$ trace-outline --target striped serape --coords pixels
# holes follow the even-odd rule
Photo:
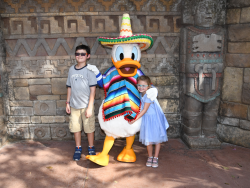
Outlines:
[[[144,75],[142,71],[138,69],[137,68],[137,73],[135,76],[131,77],[124,77],[120,76],[115,66],[112,66],[111,68],[107,70],[105,74],[103,76],[103,83],[105,95],[105,99],[103,105],[103,120],[106,121],[110,120],[119,116],[124,115],[124,119],[128,121],[132,120],[136,117],[140,110],[140,96],[139,91],[138,91],[136,86],[137,82],[136,78],[142,75]]]

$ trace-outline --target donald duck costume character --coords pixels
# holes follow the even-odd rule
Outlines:
[[[153,45],[153,40],[151,36],[144,34],[133,35],[132,33],[129,14],[123,14],[120,35],[118,38],[113,38],[101,37],[98,39],[102,45],[112,48],[111,57],[112,55],[112,61],[114,66],[111,67],[102,75],[94,65],[88,65],[87,68],[96,74],[98,85],[104,88],[105,98],[100,107],[98,117],[101,129],[103,129],[106,135],[102,152],[96,155],[87,155],[86,158],[102,166],[108,165],[109,160],[109,156],[108,154],[114,143],[115,138],[122,137],[126,137],[126,145],[120,154],[118,155],[117,160],[123,162],[136,162],[136,156],[132,147],[135,138],[135,134],[140,130],[141,122],[141,118],[130,126],[129,122],[136,118],[137,115],[140,111],[140,95],[136,86],[137,83],[136,78],[144,74],[139,68],[141,67],[140,63],[141,54],[141,50],[145,50],[149,48]],[[147,91],[148,97],[153,101],[157,96],[157,88],[152,88]]]

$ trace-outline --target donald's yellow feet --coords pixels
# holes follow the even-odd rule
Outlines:
[[[118,155],[117,160],[123,162],[135,162],[136,160],[136,156],[134,152],[133,148],[129,149],[124,148],[120,154]]]
[[[105,154],[100,153],[96,155],[88,155],[87,154],[86,159],[88,159],[93,162],[99,165],[103,166],[107,166],[109,162],[109,155],[105,155]]]

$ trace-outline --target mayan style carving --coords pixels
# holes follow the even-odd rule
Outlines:
[[[220,91],[222,79],[224,50],[224,31],[222,27],[216,26],[217,16],[217,8],[218,0],[201,0],[197,1],[193,1],[194,5],[193,11],[194,19],[194,26],[190,26],[183,29],[181,33],[182,41],[182,48],[181,52],[183,69],[185,81],[184,97],[185,104],[182,112],[183,120],[183,140],[192,148],[205,148],[218,147],[220,143],[216,135],[216,128],[218,111],[221,91]]]

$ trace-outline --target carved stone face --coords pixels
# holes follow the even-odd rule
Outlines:
[[[198,2],[196,6],[194,18],[195,22],[194,20],[196,26],[207,27],[211,27],[215,25],[217,19],[216,12],[216,0],[202,0]]]

